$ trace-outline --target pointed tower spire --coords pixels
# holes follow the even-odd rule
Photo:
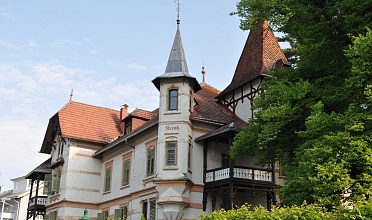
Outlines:
[[[275,67],[275,62],[281,61],[285,65],[289,65],[287,60],[274,34],[269,25],[268,21],[264,21],[258,25],[255,29],[251,30],[248,37],[237,65],[233,78],[231,82],[219,95],[219,98],[226,94],[235,89],[257,78],[265,75],[269,73],[271,68]]]
[[[177,5],[178,5],[177,9],[178,13],[177,18],[177,28],[176,33],[170,54],[167,64],[166,69],[164,74],[155,78],[152,82],[156,86],[159,91],[160,89],[160,83],[162,79],[171,78],[189,78],[193,86],[195,92],[201,89],[199,84],[196,79],[189,74],[185,55],[182,42],[180,31],[180,21],[179,17],[180,5],[179,0],[177,0]]]

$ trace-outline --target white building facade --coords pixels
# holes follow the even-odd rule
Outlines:
[[[42,191],[47,194],[44,205],[36,203],[28,207],[29,212],[28,219],[35,219],[41,215],[50,220],[61,219],[66,220],[79,219],[86,208],[91,219],[103,220],[107,218],[138,219],[142,216],[146,219],[172,220],[181,219],[197,219],[202,211],[207,213],[220,208],[230,209],[243,204],[262,205],[269,209],[277,200],[274,190],[278,186],[279,172],[272,163],[262,168],[255,165],[256,159],[252,157],[234,160],[229,157],[228,152],[235,135],[247,125],[246,121],[252,116],[251,103],[260,90],[260,82],[269,72],[271,68],[287,66],[286,59],[266,21],[257,30],[251,31],[231,83],[221,92],[204,82],[200,83],[188,72],[178,21],[176,33],[165,73],[151,81],[159,91],[159,108],[152,111],[137,109],[128,114],[126,105],[119,111],[70,101],[50,119],[40,152],[52,155],[50,160],[31,172],[27,177],[37,184],[42,180],[46,183]]]

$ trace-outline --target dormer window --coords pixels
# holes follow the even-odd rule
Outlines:
[[[125,122],[124,135],[129,134],[132,130],[132,120],[129,120]]]
[[[169,90],[169,110],[178,110],[178,90],[176,89],[173,89]]]

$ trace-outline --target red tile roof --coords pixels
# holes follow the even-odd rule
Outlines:
[[[190,119],[200,121],[224,125],[232,122],[242,120],[237,116],[227,107],[217,102],[215,98],[209,94],[209,92],[202,87],[202,90],[198,91],[194,96],[197,104],[194,108],[194,110],[190,116]]]
[[[61,131],[63,137],[73,138],[75,139],[91,141],[95,142],[106,143],[110,141],[110,139],[115,138],[120,135],[120,130],[119,126],[120,118],[120,112],[112,109],[94,106],[76,102],[70,102],[58,112]]]
[[[43,153],[50,153],[52,143],[59,126],[62,137],[98,143],[106,143],[111,142],[112,139],[117,138],[120,134],[120,129],[119,125],[120,121],[120,112],[116,110],[81,103],[70,101],[50,119],[44,139],[40,152]]]
[[[274,66],[275,62],[281,59],[287,63],[288,62],[276,38],[267,21],[264,21],[257,29],[251,30],[248,37],[240,58],[237,65],[233,78],[231,82],[217,97],[221,97],[227,93],[252,80],[258,77],[268,73],[273,66]]]
[[[221,91],[212,86],[204,82],[203,82],[201,83],[200,84],[201,88],[205,91],[211,96],[213,97],[217,97],[217,96],[220,92]]]
[[[136,108],[133,112],[128,115],[127,117],[137,117],[149,120],[150,119],[153,117],[153,112],[152,112],[145,110]]]

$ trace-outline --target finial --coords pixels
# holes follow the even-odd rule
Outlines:
[[[203,76],[203,78],[202,82],[206,83],[205,82],[205,74],[206,72],[204,66],[204,60],[203,62],[202,71],[201,72]]]
[[[71,103],[73,95],[73,90],[72,88],[70,95],[70,100],[69,100]]]
[[[174,0],[174,1],[177,5],[177,24],[180,24],[180,0]]]

